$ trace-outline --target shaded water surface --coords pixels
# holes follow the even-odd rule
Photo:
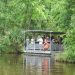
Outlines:
[[[22,55],[24,54],[20,55],[13,55],[9,54],[11,55],[0,55],[0,75],[75,75],[75,65],[73,64],[68,64],[58,63],[54,61],[54,58],[50,57],[36,56],[32,56]]]

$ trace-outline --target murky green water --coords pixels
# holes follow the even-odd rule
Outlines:
[[[26,56],[22,54],[23,55],[13,55],[9,54],[11,55],[0,55],[0,75],[75,75],[75,65],[73,64],[66,64],[54,62],[53,58],[51,57],[36,56]]]

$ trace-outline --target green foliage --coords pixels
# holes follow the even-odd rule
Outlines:
[[[3,52],[7,52],[5,53],[9,52],[13,52],[22,51],[22,49],[24,38],[22,37],[24,37],[20,29],[15,28],[11,30],[6,32],[6,35],[2,37],[2,40],[0,40],[0,44],[1,42],[0,47],[0,51]],[[10,51],[10,49],[11,49],[11,50]]]
[[[74,33],[75,35],[75,28],[74,30],[75,24],[75,0],[1,0],[0,3],[0,52],[2,52],[21,50],[20,48],[24,47],[23,46],[23,34],[21,32],[22,30],[29,29],[39,29],[58,31],[62,31],[66,32],[66,36],[64,40],[64,47],[65,51],[64,55],[66,59],[68,58],[70,59],[75,57],[75,48],[74,43],[75,45],[74,37],[75,39]],[[11,49],[12,47],[12,50]]]
[[[75,40],[74,42],[75,38],[75,34],[74,36],[75,32],[75,28],[74,28],[70,30],[66,33],[66,38],[64,40],[64,46],[65,44],[64,48],[65,50],[63,58],[64,57],[67,59],[65,60],[70,60],[71,59],[75,60]]]

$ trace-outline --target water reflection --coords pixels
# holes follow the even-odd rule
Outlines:
[[[27,71],[26,71],[26,75],[30,75],[29,74],[33,75],[37,74],[38,75],[48,75],[49,74],[50,62],[50,57],[46,57],[32,56],[25,56],[26,60],[26,70],[29,70]]]
[[[23,54],[21,55],[14,55],[8,54],[10,55],[0,55],[0,75],[75,75],[75,65],[73,64],[68,64],[58,63],[54,61],[54,58],[50,57],[36,56],[28,56]]]
[[[26,75],[63,75],[63,66],[55,63],[52,57],[46,57],[32,56],[25,56],[26,62],[26,68],[27,72],[26,70]]]
[[[43,57],[43,56],[25,56],[25,61],[26,62],[25,65],[27,66],[25,67],[25,75],[75,75],[74,69],[75,70],[75,67],[73,67],[73,64],[63,64],[63,63],[58,63],[54,61],[54,58],[51,57]],[[73,68],[73,70],[72,69]],[[75,66],[75,65],[74,65]],[[71,72],[70,71],[71,71]],[[70,72],[70,73],[69,72]]]

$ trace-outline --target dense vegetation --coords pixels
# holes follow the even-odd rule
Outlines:
[[[12,52],[18,50],[18,51],[22,50],[23,44],[23,35],[21,31],[27,29],[41,29],[57,31],[62,31],[66,32],[66,35],[64,41],[64,45],[65,51],[62,58],[64,57],[65,60],[70,59],[75,59],[75,34],[74,36],[75,32],[75,27],[74,29],[75,23],[75,0],[0,0],[0,52]]]

